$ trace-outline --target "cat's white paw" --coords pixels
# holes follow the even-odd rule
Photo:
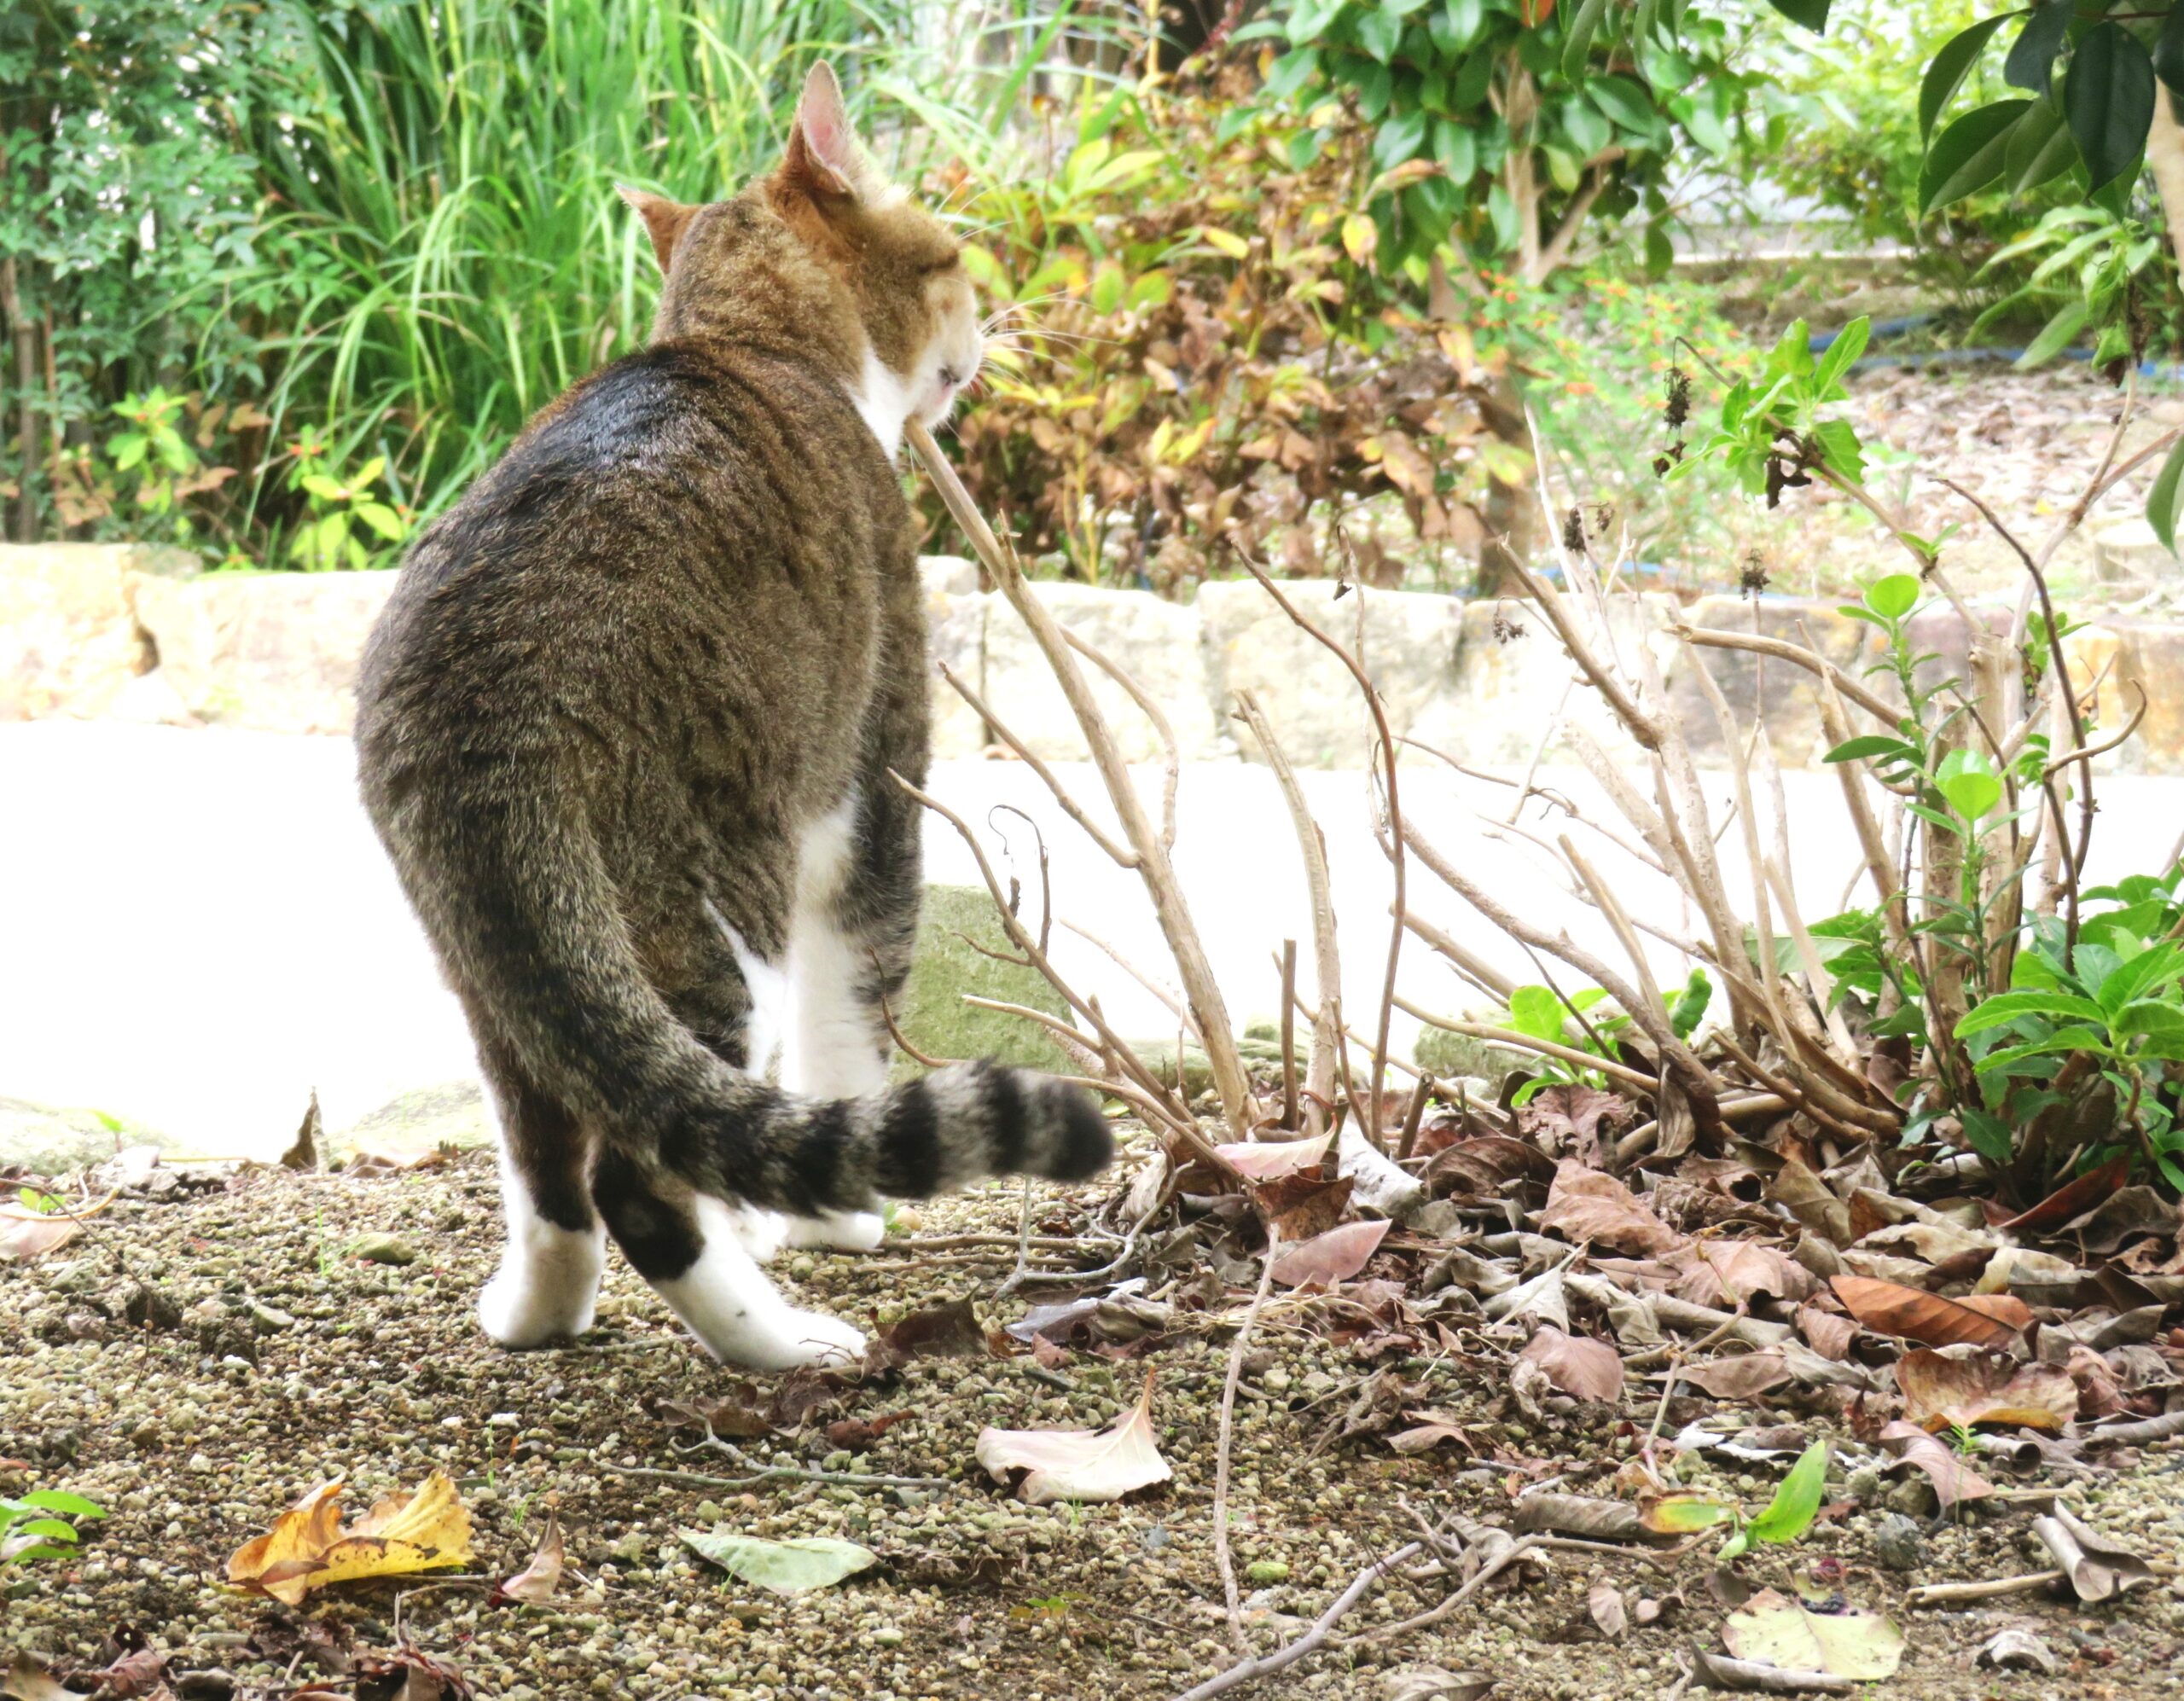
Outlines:
[[[862,1361],[868,1343],[863,1332],[842,1320],[822,1313],[790,1310],[779,1320],[777,1347],[781,1356],[777,1363],[758,1367],[782,1369],[821,1365],[849,1366]]]
[[[877,1212],[830,1212],[811,1216],[796,1216],[786,1219],[787,1245],[800,1248],[817,1247],[866,1251],[880,1246],[886,1236],[885,1219]]]
[[[793,1222],[785,1213],[753,1206],[737,1206],[735,1212],[735,1234],[740,1243],[753,1260],[763,1264],[775,1257],[786,1245],[804,1244],[793,1239]]]
[[[502,1347],[523,1350],[579,1335],[592,1327],[596,1292],[550,1292],[528,1273],[503,1267],[482,1289],[476,1312],[486,1335]]]

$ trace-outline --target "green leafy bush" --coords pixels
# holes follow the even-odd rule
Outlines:
[[[96,1520],[105,1517],[104,1508],[80,1496],[60,1490],[31,1490],[16,1498],[0,1496],[0,1566],[72,1557],[81,1538],[72,1520]]]

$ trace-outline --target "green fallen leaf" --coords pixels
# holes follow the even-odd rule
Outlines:
[[[783,1595],[794,1596],[828,1587],[877,1563],[878,1555],[858,1544],[831,1537],[799,1538],[785,1541],[767,1541],[724,1531],[706,1532],[682,1528],[677,1534],[698,1554],[745,1582]]]
[[[1786,1543],[1796,1541],[1809,1528],[1821,1503],[1828,1454],[1827,1442],[1814,1442],[1789,1472],[1766,1508],[1729,1540],[1719,1556],[1724,1562],[1741,1556],[1754,1542]]]

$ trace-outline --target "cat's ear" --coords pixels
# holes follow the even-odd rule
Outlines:
[[[839,82],[830,64],[823,60],[815,62],[808,73],[791,132],[781,170],[783,177],[816,200],[857,197],[869,188],[873,172],[848,116]]]
[[[668,271],[675,248],[690,220],[699,209],[640,189],[618,185],[617,192],[623,200],[640,215],[647,227],[657,261],[663,275]]]

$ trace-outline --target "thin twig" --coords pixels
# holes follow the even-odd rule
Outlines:
[[[616,1474],[669,1482],[692,1487],[743,1489],[775,1480],[810,1481],[859,1488],[945,1488],[952,1485],[952,1478],[909,1477],[822,1471],[796,1466],[759,1467],[753,1475],[735,1477],[654,1467],[628,1466],[604,1460],[594,1460],[594,1468]]]
[[[1297,949],[1294,938],[1284,940],[1281,969],[1281,1012],[1280,1021],[1283,1101],[1281,1128],[1292,1132],[1298,1130],[1298,1089],[1294,1052],[1294,1026]]]
[[[1365,1137],[1377,1148],[1382,1142],[1382,1099],[1400,955],[1405,930],[1402,918],[1406,904],[1406,866],[1403,850],[1405,837],[1398,794],[1397,751],[1381,696],[1365,671],[1361,660],[1302,613],[1256,564],[1245,559],[1242,564],[1295,624],[1331,652],[1345,666],[1363,694],[1378,733],[1379,753],[1385,763],[1384,796],[1394,850],[1391,859],[1395,916],[1391,931],[1369,1085],[1370,1118]],[[1323,987],[1321,1000],[1327,1002],[1331,992]]]
[[[1589,1054],[1573,1048],[1503,1028],[1438,1016],[1399,997],[1396,1007],[1430,1026],[1444,1030],[1551,1057],[1583,1069],[1596,1071],[1651,1100],[1658,1091],[1658,1082],[1617,1059]]]
[[[1282,1669],[1309,1656],[1325,1643],[1333,1627],[1383,1575],[1425,1551],[1423,1543],[1411,1542],[1373,1562],[1359,1573],[1305,1633],[1270,1653],[1240,1663],[1181,1694],[1176,1701],[1206,1701]]]
[[[1137,856],[1136,868],[1176,961],[1180,979],[1205,1042],[1217,1093],[1234,1139],[1247,1139],[1258,1117],[1222,993],[1163,839],[1149,821],[1130,772],[1069,642],[1053,614],[1031,590],[1012,548],[996,537],[921,420],[910,419],[904,434],[944,503],[1042,651],[1074,714],[1129,845]]]
[[[1227,1512],[1227,1497],[1231,1469],[1234,1410],[1246,1348],[1269,1293],[1280,1246],[1279,1226],[1269,1225],[1259,1284],[1230,1350],[1219,1420],[1212,1512],[1216,1561],[1223,1587],[1232,1640],[1240,1652],[1249,1652],[1243,1628],[1240,1595],[1230,1553]]]
[[[1319,998],[1312,1014],[1312,1038],[1305,1071],[1304,1092],[1308,1101],[1316,1106],[1332,1099],[1336,1058],[1330,996],[1341,984],[1337,922],[1323,834],[1311,813],[1300,783],[1268,717],[1249,690],[1236,694],[1238,716],[1255,735],[1288,809],[1306,880]],[[1319,1133],[1319,1112],[1308,1110],[1308,1133]],[[1285,972],[1293,995],[1293,972]]]

